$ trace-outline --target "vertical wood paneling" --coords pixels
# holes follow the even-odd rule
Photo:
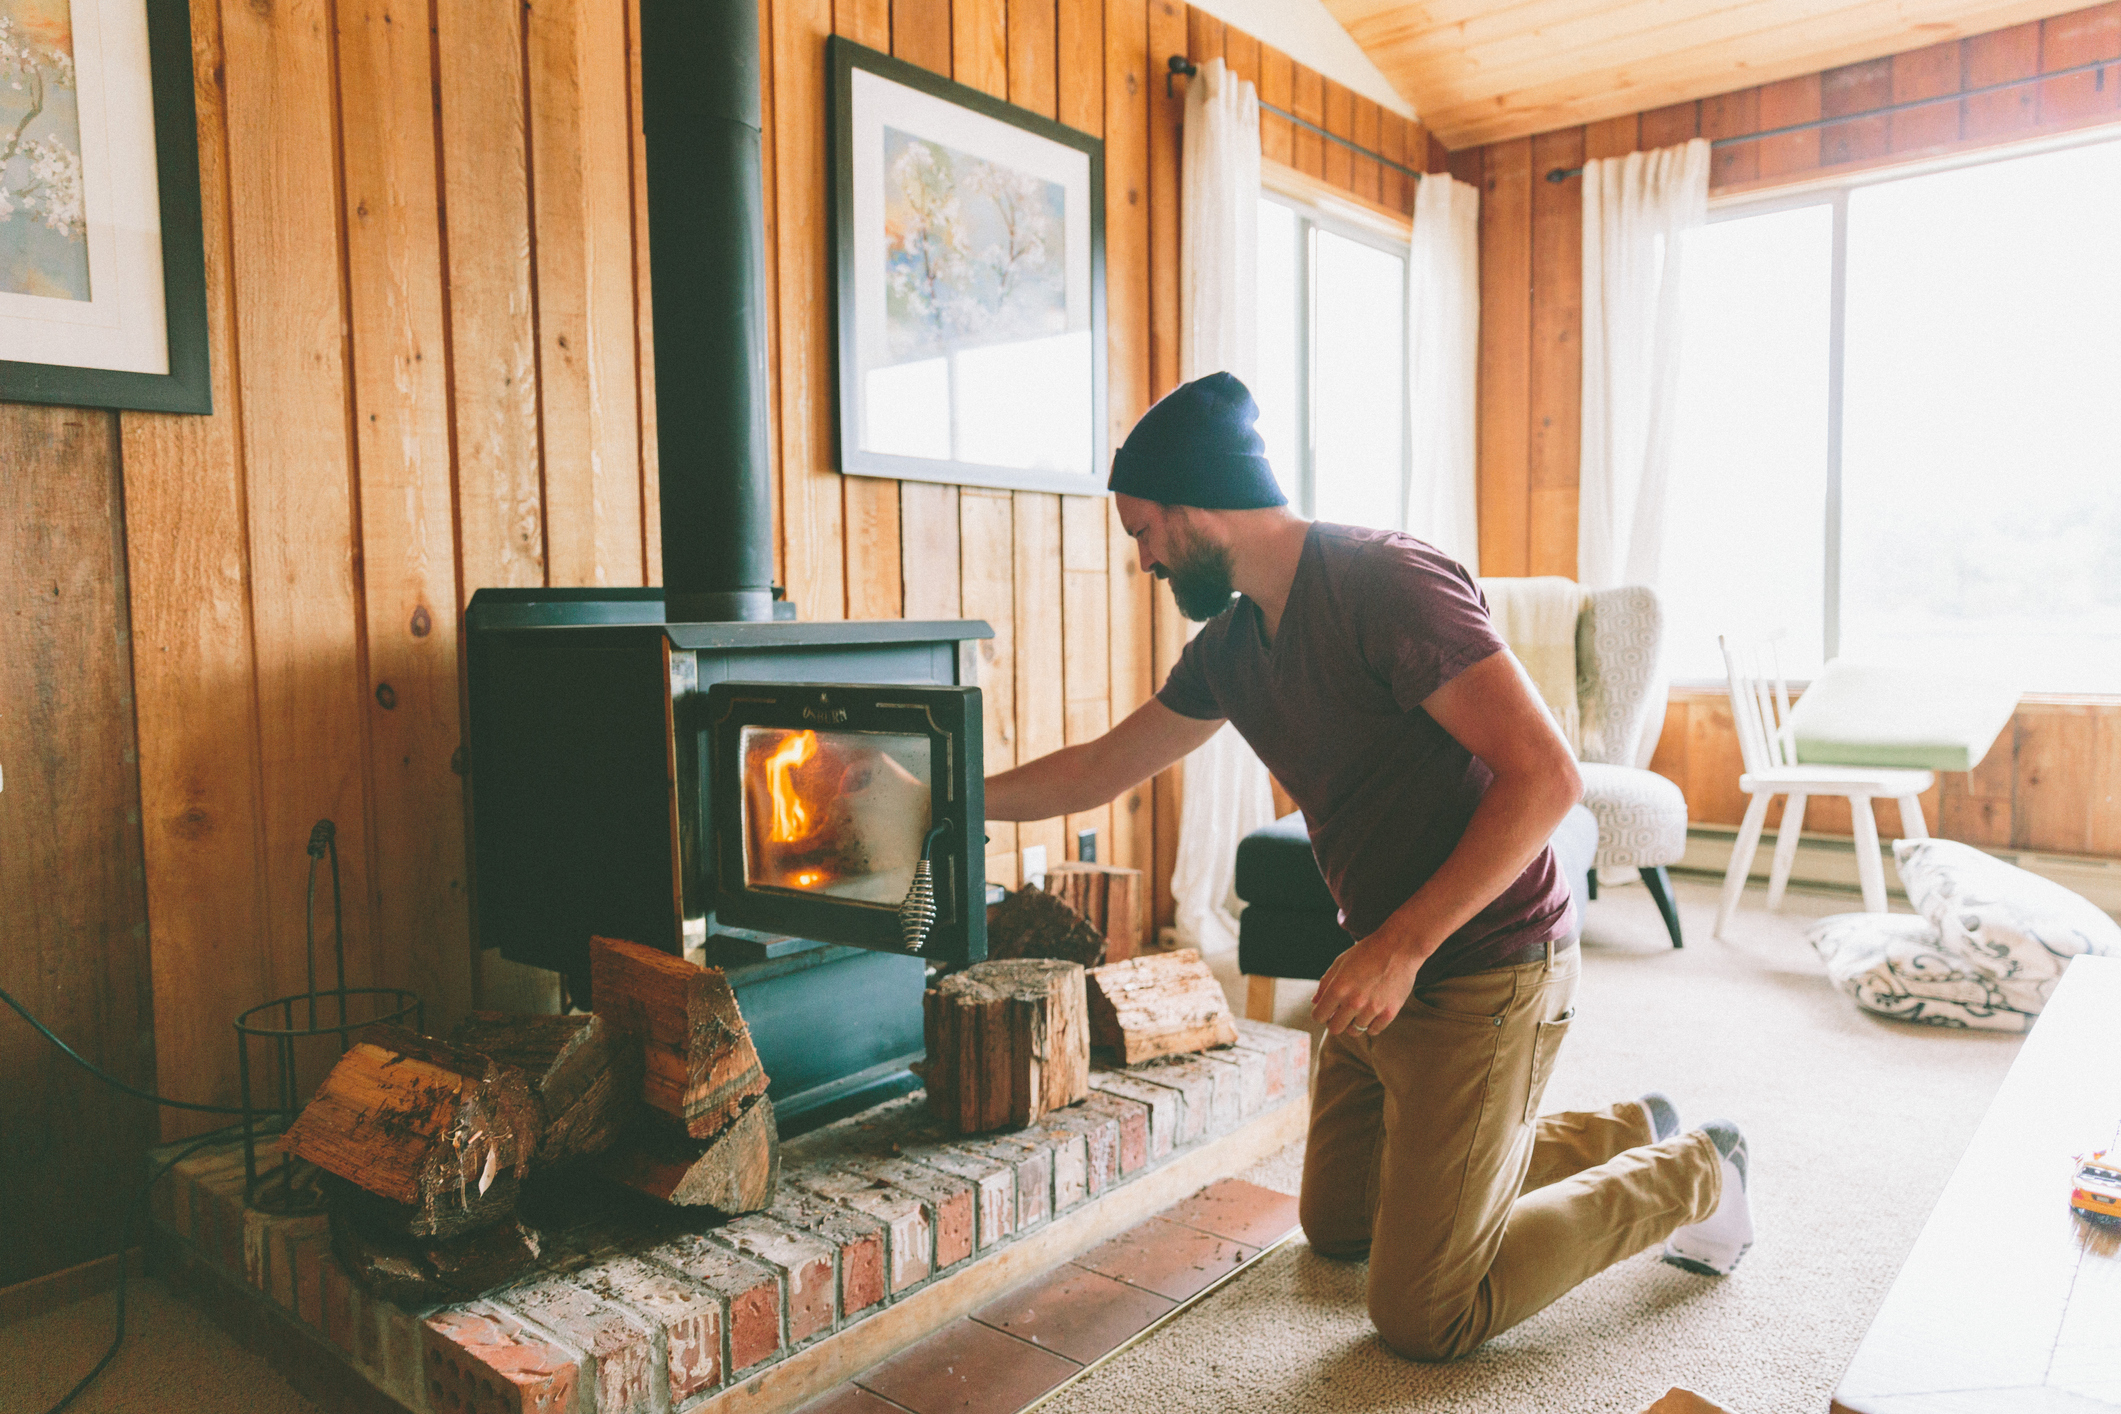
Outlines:
[[[1008,80],[1008,29],[1006,0],[955,0],[951,7],[953,76],[959,82],[999,96],[1006,96]]]
[[[548,583],[568,586],[637,585],[643,573],[630,180],[632,165],[624,12],[593,0],[540,0],[527,6],[529,110],[540,392],[543,423]]]
[[[776,243],[778,373],[780,380],[781,516],[787,593],[805,619],[830,620],[845,616],[842,489],[834,455],[832,406],[836,373],[828,307],[827,251],[823,240],[782,239]],[[822,48],[831,24],[830,0],[773,0],[770,50],[773,92],[772,145],[778,229],[784,233],[815,233],[827,180],[825,67]]]
[[[1111,446],[1117,446],[1150,402],[1151,328],[1149,116],[1154,67],[1148,44],[1147,0],[1104,0],[1108,362],[1108,408]],[[1149,579],[1139,571],[1135,549],[1108,499],[1106,506],[1110,607],[1111,716],[1117,722],[1153,692],[1152,610]],[[1156,878],[1154,786],[1146,782],[1123,793],[1114,804],[1110,858]]]
[[[1399,114],[1381,111],[1380,117],[1378,150],[1398,167],[1381,168],[1378,199],[1387,207],[1406,214],[1412,212],[1414,180],[1398,168],[1418,168],[1417,164],[1409,160],[1409,144],[1410,132],[1418,137],[1418,129]]]
[[[1150,121],[1148,155],[1150,185],[1149,252],[1151,400],[1167,394],[1179,382],[1179,166],[1183,113],[1183,96],[1167,96],[1162,82],[1149,84]],[[1158,775],[1153,788],[1155,847],[1152,929],[1169,924],[1175,915],[1170,890],[1171,863],[1175,858],[1182,798],[1182,769],[1175,767]],[[1186,638],[1185,625],[1166,586],[1154,585],[1151,590],[1152,679],[1159,685],[1165,680]],[[1176,0],[1148,0],[1148,51],[1153,64],[1162,56],[1182,51],[1187,39],[1185,7]]]
[[[625,34],[628,80],[627,134],[631,157],[633,288],[634,295],[635,413],[641,506],[642,584],[660,586],[663,582],[659,447],[656,418],[652,265],[648,245],[647,163],[643,128],[640,0],[625,0]],[[767,441],[769,464],[775,455],[770,424]],[[763,25],[765,0],[757,0]],[[769,335],[767,358],[773,357]]]
[[[1303,65],[1292,65],[1289,111],[1314,128],[1323,128],[1325,121],[1325,98],[1323,77]],[[1326,179],[1327,174],[1326,144],[1316,131],[1292,125],[1292,148],[1291,165],[1310,176]]]
[[[1225,26],[1223,58],[1232,73],[1238,78],[1253,83],[1257,88],[1261,77],[1261,45],[1258,39],[1232,26]]]
[[[336,7],[355,447],[359,476],[359,527],[368,669],[369,786],[371,790],[373,927],[396,945],[379,950],[377,980],[419,992],[434,1030],[450,1028],[472,1007],[472,956],[465,900],[464,791],[449,766],[460,737],[457,636],[459,595],[454,540],[442,259],[430,38],[424,26],[396,23],[387,0],[344,0]]]
[[[2040,72],[2040,24],[2033,22],[1965,39],[1962,43],[1964,87],[1974,89],[2032,77]],[[2039,125],[2039,84],[2022,84],[1999,92],[1970,97],[1963,101],[1962,137],[1974,140],[2001,140],[2027,133]]]
[[[2121,58],[2121,0],[2041,22],[2040,64],[2043,74],[2105,59]],[[2121,64],[2101,70],[2052,80],[2039,85],[2039,115],[2042,125],[2060,125],[2111,119],[2121,108]]]
[[[1712,141],[1749,134],[1759,130],[1759,89],[1747,90],[1702,100],[1700,136]],[[1747,143],[1711,150],[1711,188],[1754,180],[1758,175],[1758,157],[1755,144]]]
[[[1346,141],[1353,141],[1353,93],[1344,86],[1328,79],[1323,84],[1324,126],[1329,133]],[[1352,190],[1355,186],[1353,171],[1353,153],[1341,142],[1323,143],[1323,159],[1324,179],[1330,184]]]
[[[963,613],[960,560],[960,508],[958,487],[907,481],[899,487],[900,556],[904,611],[908,618],[954,618]],[[899,0],[890,7],[888,48],[897,57],[947,76],[951,72],[950,0]]]
[[[1582,327],[1582,180],[1551,183],[1543,178],[1550,169],[1580,167],[1584,160],[1584,130],[1576,128],[1532,138],[1531,176],[1530,356],[1528,386],[1529,523],[1527,529],[1527,564],[1530,574],[1575,577],[1577,565],[1578,493],[1581,431]]]
[[[1480,416],[1478,430],[1478,486],[1480,567],[1485,575],[1522,575],[1529,565],[1529,402],[1532,173],[1532,140],[1519,139],[1486,147],[1481,226]]]
[[[533,587],[545,583],[536,343],[528,228],[529,210],[521,8],[510,0],[436,0],[435,16],[442,200],[447,223],[443,296],[448,313],[450,391],[457,491],[457,537],[464,599],[478,586]]]
[[[1892,103],[1897,104],[1944,97],[1960,91],[1962,64],[1960,43],[1953,41],[1892,57]],[[1961,140],[1960,103],[1936,102],[1888,115],[1890,153],[1907,154],[1948,146]]]
[[[986,620],[993,629],[993,638],[976,644],[985,712],[984,751],[985,769],[991,775],[1018,763],[1017,735],[1014,505],[1009,492],[967,488],[961,493],[963,610],[966,617]],[[1019,880],[1018,826],[1008,822],[988,822],[987,879],[1015,888]]]
[[[889,53],[891,49],[891,0],[835,0],[833,25],[835,33],[871,49]]]
[[[1375,101],[1360,95],[1351,95],[1351,140],[1366,151],[1378,152],[1383,150],[1380,129],[1381,110]],[[1383,202],[1382,169],[1374,158],[1352,153],[1351,188],[1360,196],[1374,202]]]
[[[1891,103],[1893,61],[1889,58],[1845,66],[1822,74],[1821,115],[1829,118],[1855,115],[1847,122],[1833,124],[1820,130],[1821,164],[1829,166],[1850,162],[1876,160],[1890,151],[1890,115],[1860,116]]]
[[[1063,633],[1063,569],[1059,496],[1019,491],[1013,495],[1015,546],[1013,561],[1016,627],[1015,655],[1017,738],[1015,747],[1019,761],[1034,760],[1067,744],[1065,668]],[[1049,863],[1067,858],[1064,820],[1057,818],[1019,824],[1018,849],[1044,845]]]
[[[1059,17],[1055,0],[1006,0],[1007,64],[1007,95],[1010,102],[1050,117],[1057,117],[1059,93],[1059,68],[1058,61]],[[965,0],[965,4],[988,3],[999,9],[1005,0]]]
[[[1059,0],[1057,11],[1057,45],[1059,76],[1058,119],[1067,125],[1096,135],[1103,135],[1105,66],[1103,0]],[[1109,184],[1111,155],[1106,153]]]
[[[857,476],[842,477],[847,615],[850,619],[895,618],[907,613],[907,588],[903,573],[902,485],[894,480]],[[834,32],[869,48],[888,52],[891,46],[890,6],[887,0],[834,0]],[[825,397],[836,397],[836,387],[825,390]],[[933,533],[923,526],[924,537]]]
[[[258,939],[265,960],[257,1002],[305,986],[303,916],[308,862],[303,850],[314,822],[329,817],[339,828],[350,983],[365,984],[378,974],[363,756],[369,691],[361,652],[343,275],[330,28],[322,0],[265,7],[232,4],[223,8],[233,286],[239,371],[258,725],[265,900]],[[223,1030],[220,1045],[202,1051],[191,1079],[224,1098],[234,1089],[234,1057]],[[201,996],[200,1026],[218,1031],[245,1001],[219,978],[218,997]]]
[[[136,1086],[152,1086],[155,1076],[132,691],[116,415],[94,409],[0,406],[0,570],[8,589],[6,654],[0,656],[0,759],[7,773],[0,799],[0,983],[80,1053]],[[92,1259],[113,1248],[155,1125],[154,1109],[110,1090],[66,1061],[11,1015],[0,1036],[0,1210],[0,1287]],[[31,1344],[17,1337],[26,1366]]]
[[[1700,105],[1696,102],[1687,102],[1645,112],[1640,115],[1638,141],[1645,151],[1684,143],[1699,135]]]
[[[1821,76],[1814,74],[1765,85],[1759,90],[1759,118],[1761,132],[1816,121],[1821,117]],[[1793,177],[1817,170],[1820,152],[1820,133],[1815,129],[1762,139],[1749,145],[1756,150],[1760,178]]]
[[[1224,57],[1226,25],[1222,19],[1201,9],[1188,5],[1187,10],[1187,28],[1185,52],[1189,59],[1197,65],[1204,66],[1213,60]]]
[[[154,1075],[162,1094],[201,1103],[232,1103],[238,1094],[227,1029],[233,996],[255,1003],[274,995],[269,955],[257,678],[242,423],[241,360],[234,317],[224,50],[217,6],[203,3],[192,10],[194,85],[200,130],[199,171],[214,414],[209,417],[130,413],[120,415],[141,821],[154,998]],[[164,1139],[213,1128],[212,1117],[168,1111],[159,1120]],[[0,409],[9,420],[29,415],[27,409]]]
[[[1260,48],[1259,99],[1263,105],[1270,105],[1285,113],[1293,111],[1293,65],[1288,56],[1263,43]],[[1262,157],[1268,160],[1296,166],[1293,144],[1295,129],[1288,119],[1273,113],[1263,112],[1261,118]]]

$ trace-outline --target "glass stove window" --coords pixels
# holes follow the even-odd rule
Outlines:
[[[785,889],[895,907],[906,895],[931,824],[933,767],[930,740],[924,736],[750,726],[740,730],[746,886]]]

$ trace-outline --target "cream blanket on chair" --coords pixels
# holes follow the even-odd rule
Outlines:
[[[1581,742],[1578,700],[1576,643],[1577,623],[1589,594],[1580,584],[1563,576],[1482,578],[1479,582],[1498,632],[1526,669],[1540,697],[1554,717],[1572,751],[1580,755]]]

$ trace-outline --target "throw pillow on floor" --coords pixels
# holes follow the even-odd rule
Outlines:
[[[2015,1031],[2028,1030],[2071,958],[2080,955],[2121,955],[2121,925],[2087,900],[2060,885],[1955,841],[1901,840],[1893,846],[1901,881],[1920,918],[1862,913],[1831,916],[1814,925],[1809,934],[1836,985],[1869,1011],[1924,1024]]]

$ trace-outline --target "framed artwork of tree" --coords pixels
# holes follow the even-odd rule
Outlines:
[[[212,411],[188,0],[0,0],[0,400],[191,413]]]
[[[1100,139],[835,36],[827,49],[831,70],[840,470],[848,474],[1083,494],[1103,492],[1106,467],[1106,342],[1103,143]]]

